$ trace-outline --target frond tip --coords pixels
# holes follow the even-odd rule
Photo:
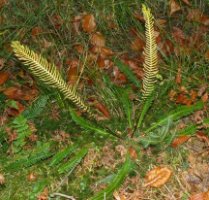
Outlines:
[[[143,3],[142,8],[142,10],[145,21],[145,25],[146,31],[145,30],[146,40],[146,46],[144,50],[145,59],[144,64],[144,69],[143,88],[142,92],[143,94],[142,99],[145,99],[150,96],[154,89],[154,85],[156,81],[156,75],[158,74],[158,70],[157,63],[158,62],[157,55],[157,48],[154,30],[154,18],[149,8],[147,8]]]
[[[46,84],[52,87],[56,88],[63,94],[65,98],[70,100],[79,108],[84,111],[88,113],[90,117],[95,117],[93,113],[91,111],[88,105],[85,104],[79,96],[75,93],[71,87],[72,86],[68,86],[61,76],[61,75],[54,64],[51,64],[45,59],[40,55],[37,54],[31,50],[26,46],[21,45],[19,41],[13,41],[11,46],[12,46],[14,52],[17,58],[29,67],[30,71],[42,81]]]

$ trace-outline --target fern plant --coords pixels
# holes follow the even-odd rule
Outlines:
[[[25,145],[27,137],[29,137],[31,134],[32,133],[29,127],[27,120],[23,115],[19,115],[19,116],[15,118],[12,122],[10,127],[17,133],[17,137],[15,141],[13,143],[13,151],[16,152],[20,151],[23,146]]]
[[[146,29],[145,28],[146,42],[146,46],[144,52],[145,57],[144,66],[144,75],[143,82],[142,99],[145,99],[150,96],[154,89],[156,80],[156,77],[158,73],[158,69],[157,65],[158,61],[157,56],[157,47],[155,38],[154,27],[154,18],[149,8],[147,8],[143,3],[142,8],[142,10],[145,21],[145,25]]]
[[[85,103],[78,94],[75,93],[71,86],[67,85],[66,83],[61,76],[61,75],[54,64],[51,64],[45,59],[40,55],[37,54],[31,50],[27,47],[22,45],[17,41],[13,41],[12,44],[13,49],[15,54],[19,60],[21,60],[24,64],[28,66],[32,73],[36,76],[42,81],[46,84],[52,87],[56,88],[63,94],[65,98],[70,100],[79,108],[85,112],[89,114],[90,117],[95,117],[95,116],[92,112],[89,106],[85,104]]]

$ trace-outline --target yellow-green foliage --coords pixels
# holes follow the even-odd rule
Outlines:
[[[61,75],[54,64],[51,64],[45,59],[40,55],[37,54],[31,50],[27,47],[22,45],[18,41],[14,41],[13,43],[12,41],[12,45],[14,52],[18,59],[28,66],[32,73],[36,76],[42,81],[46,84],[58,89],[64,96],[65,98],[70,100],[78,107],[89,114],[91,118],[95,116],[94,115],[90,110],[89,106],[85,104],[79,96],[73,91],[72,87],[66,84],[66,83],[61,76]]]
[[[145,59],[144,64],[144,69],[143,88],[143,94],[142,99],[145,99],[153,92],[155,83],[156,81],[156,76],[158,73],[157,60],[158,62],[157,55],[157,48],[155,36],[154,31],[154,18],[149,8],[148,8],[144,5],[142,5],[142,10],[145,21],[145,25],[146,31],[145,30],[146,40],[146,46],[144,50]]]

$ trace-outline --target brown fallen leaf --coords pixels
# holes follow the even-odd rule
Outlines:
[[[52,24],[53,25],[55,29],[60,29],[64,22],[64,21],[60,15],[56,14],[55,14],[51,16],[50,15],[49,19]]]
[[[94,105],[96,109],[100,111],[107,119],[111,119],[109,118],[111,117],[109,112],[106,106],[103,104],[97,101],[95,101]]]
[[[0,85],[4,84],[8,79],[9,77],[9,73],[7,72],[0,72]]]
[[[91,37],[90,42],[93,46],[101,47],[104,47],[105,45],[105,39],[103,35],[99,32],[94,33]]]
[[[95,31],[96,27],[96,24],[94,16],[92,14],[88,14],[84,16],[82,20],[82,27],[84,31],[88,33],[93,33],[91,32]]]
[[[200,23],[206,26],[208,26],[209,24],[209,18],[206,14],[205,16],[200,9],[193,9],[189,10],[187,17],[187,19],[188,21],[192,21]]]
[[[174,139],[172,143],[171,144],[172,147],[175,148],[189,140],[189,138],[192,136],[183,135],[185,136],[180,136]]]
[[[12,117],[17,116],[20,114],[25,110],[25,106],[23,106],[20,102],[16,101],[15,104],[16,102],[16,108],[12,107],[7,108],[5,112],[10,116],[14,116]]]
[[[37,197],[37,200],[48,200],[49,196],[48,190],[46,187],[41,194]]]
[[[38,91],[36,89],[24,88],[24,89],[19,87],[15,87],[14,86],[7,88],[3,91],[3,92],[5,96],[6,94],[7,98],[17,100],[24,100],[28,101],[33,99],[38,95]],[[27,89],[26,91],[24,90]]]
[[[135,51],[143,51],[145,44],[145,43],[140,37],[136,37],[131,43],[131,49]]]
[[[80,64],[78,59],[73,59],[71,60],[67,60],[66,63],[68,65],[67,74],[67,80],[68,84],[73,85],[77,82],[78,76],[78,68]]]
[[[8,3],[8,0],[0,0],[0,9]]]
[[[79,44],[76,44],[73,46],[76,51],[80,54],[83,54],[84,53],[84,49],[83,45]]]
[[[134,160],[136,160],[138,157],[136,150],[132,147],[131,147],[128,149],[130,157]]]
[[[42,33],[43,31],[43,29],[41,27],[37,26],[33,28],[31,32],[32,37],[33,36],[36,36]]]
[[[196,134],[197,138],[206,142],[208,145],[209,147],[209,138],[206,134],[201,131],[198,131]]]
[[[199,193],[193,195],[188,199],[190,200],[209,200],[209,191],[205,192]]]
[[[156,187],[160,187],[166,183],[166,181],[167,183],[172,174],[172,171],[167,167],[157,167],[153,169],[147,173],[145,178],[145,182],[144,186],[146,187],[149,186]]]
[[[175,1],[177,0],[170,0],[169,4],[170,6],[170,15],[172,15],[176,12],[181,10],[181,9],[180,5]]]

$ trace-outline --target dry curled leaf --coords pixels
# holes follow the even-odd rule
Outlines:
[[[153,169],[147,173],[145,178],[145,182],[144,186],[146,187],[149,186],[155,187],[159,187],[163,185],[168,181],[171,176],[172,172],[168,167],[157,167]]]
[[[37,96],[38,92],[36,89],[32,88],[33,89],[29,88],[28,88],[12,87],[14,86],[10,87],[6,89],[5,89],[3,93],[7,96],[7,98],[11,99],[20,100],[24,100],[28,101],[33,99]]]
[[[46,187],[41,194],[36,198],[39,200],[48,200],[49,197],[48,190]]]
[[[77,83],[78,75],[78,69],[80,64],[78,59],[73,59],[71,60],[67,60],[66,63],[68,65],[67,74],[67,80],[68,84],[73,85],[75,85],[76,81]]]
[[[209,191],[205,192],[204,192],[192,195],[189,199],[190,200],[209,200]]]
[[[169,4],[170,6],[170,15],[171,15],[180,10],[181,10],[181,9],[180,5],[175,1],[177,0],[170,0]]]
[[[31,30],[31,34],[32,36],[36,36],[42,33],[43,31],[43,29],[41,27],[37,26],[35,27]]]
[[[130,157],[134,160],[136,160],[138,158],[137,151],[132,147],[131,147],[128,149]]]
[[[9,73],[7,72],[0,72],[0,85],[4,84],[8,79],[9,77]]]
[[[209,147],[209,138],[206,134],[201,131],[198,131],[196,134],[197,138],[199,138],[201,140],[205,141],[208,145]]]
[[[97,32],[93,34],[90,40],[91,44],[98,47],[104,47],[105,45],[105,39],[103,35],[99,32]]]
[[[10,116],[17,116],[22,113],[25,109],[25,106],[20,103],[21,102],[15,101],[16,107],[12,107],[10,106],[6,109],[6,113]]]
[[[94,16],[92,14],[88,14],[84,16],[82,20],[82,27],[84,31],[88,33],[92,33],[96,28],[96,24]]]
[[[135,51],[143,51],[145,44],[144,39],[143,41],[140,37],[136,37],[131,43],[131,49]]]
[[[106,106],[103,104],[97,101],[95,101],[95,105],[94,103],[95,108],[101,112],[104,116],[105,118],[110,119],[110,117],[111,117],[109,112]]]
[[[174,149],[175,148],[184,143],[190,138],[190,136],[184,135],[185,136],[180,136],[174,139],[171,145]]]
[[[205,16],[200,9],[192,9],[188,12],[187,19],[188,21],[192,21],[200,23],[206,26],[208,26],[209,24],[209,18],[206,14]]]

